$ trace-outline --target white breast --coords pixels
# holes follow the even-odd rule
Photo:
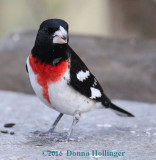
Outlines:
[[[27,64],[30,80],[33,90],[43,103],[59,112],[70,115],[73,115],[75,111],[80,110],[78,111],[85,112],[90,111],[91,109],[95,107],[95,102],[84,96],[71,87],[68,83],[70,81],[69,70],[69,69],[66,71],[64,75],[59,81],[51,83],[48,84],[48,88],[49,96],[51,104],[49,104],[47,100],[43,97],[43,91],[42,86],[39,85],[36,80],[36,76],[33,71],[29,63],[29,59],[27,59]]]

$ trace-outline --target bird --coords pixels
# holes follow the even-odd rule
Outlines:
[[[73,130],[78,122],[80,118],[82,113],[91,111],[98,104],[100,104],[102,108],[108,108],[114,111],[117,115],[125,117],[134,117],[134,115],[112,103],[110,99],[106,96],[100,84],[96,78],[91,72],[86,65],[70,46],[69,43],[69,38],[68,29],[69,27],[67,22],[61,19],[47,19],[41,23],[36,38],[34,45],[26,61],[26,69],[29,75],[31,85],[34,91],[41,101],[46,105],[54,110],[59,112],[59,114],[49,130],[42,134],[52,134],[54,131],[58,123],[64,114],[68,115],[73,116],[73,121],[71,127],[68,132],[67,135],[62,137],[63,140],[68,141],[70,138]]]

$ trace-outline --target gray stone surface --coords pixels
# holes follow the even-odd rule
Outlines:
[[[81,119],[74,131],[73,136],[78,136],[82,138],[79,142],[55,142],[48,138],[36,136],[30,132],[37,130],[47,130],[58,114],[58,113],[49,108],[44,106],[39,100],[38,98],[32,95],[21,94],[17,93],[0,91],[0,123],[0,131],[8,131],[8,135],[0,132],[0,160],[25,160],[64,159],[62,160],[71,159],[107,159],[138,160],[152,160],[156,159],[156,115],[155,117],[156,109],[156,104],[152,104],[115,100],[114,102],[123,108],[133,113],[137,117],[133,118],[123,118],[117,116],[109,110],[101,109],[95,109],[88,113],[83,114]],[[116,158],[110,157],[66,157],[66,150],[77,151],[83,152],[87,151],[91,153],[92,150],[99,150],[97,151],[108,150],[114,152],[125,152],[125,156]],[[64,116],[57,128],[58,131],[64,131],[68,129],[72,122],[72,116]],[[64,155],[61,157],[50,157],[41,155],[43,150],[62,151]],[[4,128],[5,123],[16,123],[12,128]],[[10,132],[14,132],[14,135],[10,135]]]
[[[117,99],[122,99],[148,102],[152,102],[156,103],[156,97],[155,99],[156,91],[156,82],[156,41],[147,40],[143,39],[109,39],[100,37],[90,36],[86,36],[70,35],[70,44],[75,51],[80,56],[90,69],[94,73],[109,97]],[[0,89],[18,91],[28,93],[33,93],[32,89],[30,85],[28,76],[25,70],[26,59],[31,50],[33,46],[36,35],[36,31],[30,31],[18,31],[10,35],[1,41],[0,46]]]

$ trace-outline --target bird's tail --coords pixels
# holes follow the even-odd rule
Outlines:
[[[108,109],[109,108],[112,109],[118,116],[127,117],[133,117],[135,116],[121,108],[110,102],[109,105]],[[103,105],[107,107],[106,104],[103,103]]]

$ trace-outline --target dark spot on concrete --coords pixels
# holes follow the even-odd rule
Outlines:
[[[15,133],[14,132],[10,132],[10,135],[14,135]]]
[[[44,146],[42,144],[38,144],[35,146]]]
[[[1,133],[8,134],[8,131],[6,129],[5,131],[3,130],[2,129]]]
[[[6,123],[8,124],[4,124],[5,129],[6,128],[10,128],[14,126],[16,124],[14,123]]]

